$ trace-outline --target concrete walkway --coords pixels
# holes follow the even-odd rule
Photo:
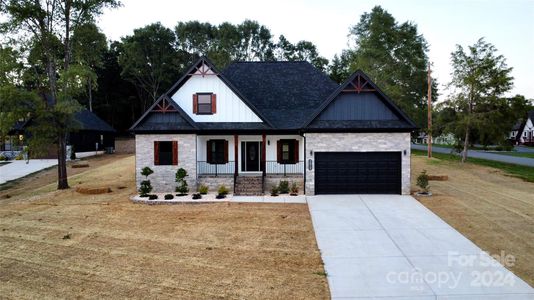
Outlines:
[[[0,184],[23,177],[30,174],[52,166],[57,165],[57,159],[31,159],[27,165],[25,160],[14,160],[9,163],[0,166]]]
[[[374,195],[347,195],[345,196],[319,196],[307,197],[308,203],[319,248],[324,262],[332,299],[457,299],[534,299],[534,289],[483,252],[474,244],[410,196]]]
[[[534,167],[534,159],[530,158],[505,155],[498,154],[494,152],[487,152],[476,150],[468,150],[468,157],[478,158],[496,161]],[[450,154],[453,149],[447,148],[437,147],[433,146],[433,152],[437,153],[441,153]],[[412,144],[412,149],[423,150],[427,151],[427,145]]]

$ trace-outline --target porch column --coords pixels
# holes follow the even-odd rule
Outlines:
[[[262,148],[261,163],[263,174],[264,177],[266,174],[266,134],[262,134]]]
[[[234,136],[234,164],[235,168],[234,173],[235,176],[238,176],[238,136],[236,133]]]

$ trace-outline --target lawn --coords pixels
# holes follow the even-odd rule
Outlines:
[[[71,186],[110,186],[113,192],[105,195],[81,195],[72,190],[56,191],[52,170],[22,180],[0,193],[0,296],[10,298],[184,298],[188,299],[247,298],[326,299],[329,294],[321,258],[317,247],[307,206],[302,204],[212,204],[152,206],[131,203],[127,197],[134,193],[134,156],[107,156],[113,158],[90,162],[91,167],[69,178]]]
[[[510,156],[521,157],[530,158],[534,158],[534,152],[493,152],[491,153],[497,154]]]
[[[412,186],[415,190],[416,176],[425,168],[431,175],[449,175],[449,181],[430,181],[430,189],[434,195],[430,197],[419,197],[418,200],[485,251],[500,255],[502,251],[515,257],[516,261],[514,266],[510,268],[513,272],[534,287],[534,184],[508,175],[511,169],[490,168],[484,165],[472,163],[461,164],[455,159],[451,159],[447,156],[436,155],[431,159],[415,154],[412,158]]]
[[[534,182],[534,167],[524,166],[495,161],[476,158],[468,157],[467,164],[474,164],[493,168],[498,169],[502,171],[507,175],[517,177],[530,182]],[[453,163],[459,164],[461,159],[458,155],[437,153],[433,152],[432,156],[441,160],[446,161]],[[427,156],[427,152],[422,150],[418,150],[412,149],[412,154],[419,156]]]

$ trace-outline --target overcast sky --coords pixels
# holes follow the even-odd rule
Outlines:
[[[423,34],[430,46],[429,56],[434,65],[434,75],[442,85],[450,81],[450,54],[454,49],[456,44],[467,46],[473,44],[481,37],[485,37],[487,41],[495,45],[500,53],[506,57],[508,65],[513,67],[514,86],[512,93],[522,94],[529,98],[534,98],[534,0],[503,0],[499,1],[467,0],[388,0],[380,1],[368,0],[364,1],[348,0],[306,1],[275,0],[261,1],[242,0],[190,1],[155,0],[146,1],[134,0],[122,0],[123,7],[105,12],[99,21],[99,25],[109,39],[116,40],[123,36],[133,34],[133,29],[158,21],[171,29],[179,21],[196,20],[218,24],[224,21],[239,23],[246,19],[256,20],[261,24],[267,26],[276,38],[282,33],[292,42],[308,40],[317,45],[321,55],[329,59],[347,47],[349,27],[357,23],[362,13],[368,12],[376,5],[380,5],[393,15],[398,22],[411,21],[418,25],[419,32]]]

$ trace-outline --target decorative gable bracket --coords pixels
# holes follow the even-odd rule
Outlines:
[[[343,92],[354,92],[358,93],[365,92],[375,92],[376,90],[370,85],[368,80],[364,78],[359,74],[352,80],[352,81],[347,84],[345,89],[343,89]]]
[[[201,61],[194,66],[194,67],[188,75],[192,76],[197,75],[199,75],[203,77],[209,75],[219,75],[211,69],[209,65],[206,61],[205,59],[201,59]]]
[[[170,103],[168,99],[164,98],[161,101],[157,102],[155,106],[152,111],[155,112],[159,112],[163,113],[170,112],[175,112],[177,111],[175,107]]]

